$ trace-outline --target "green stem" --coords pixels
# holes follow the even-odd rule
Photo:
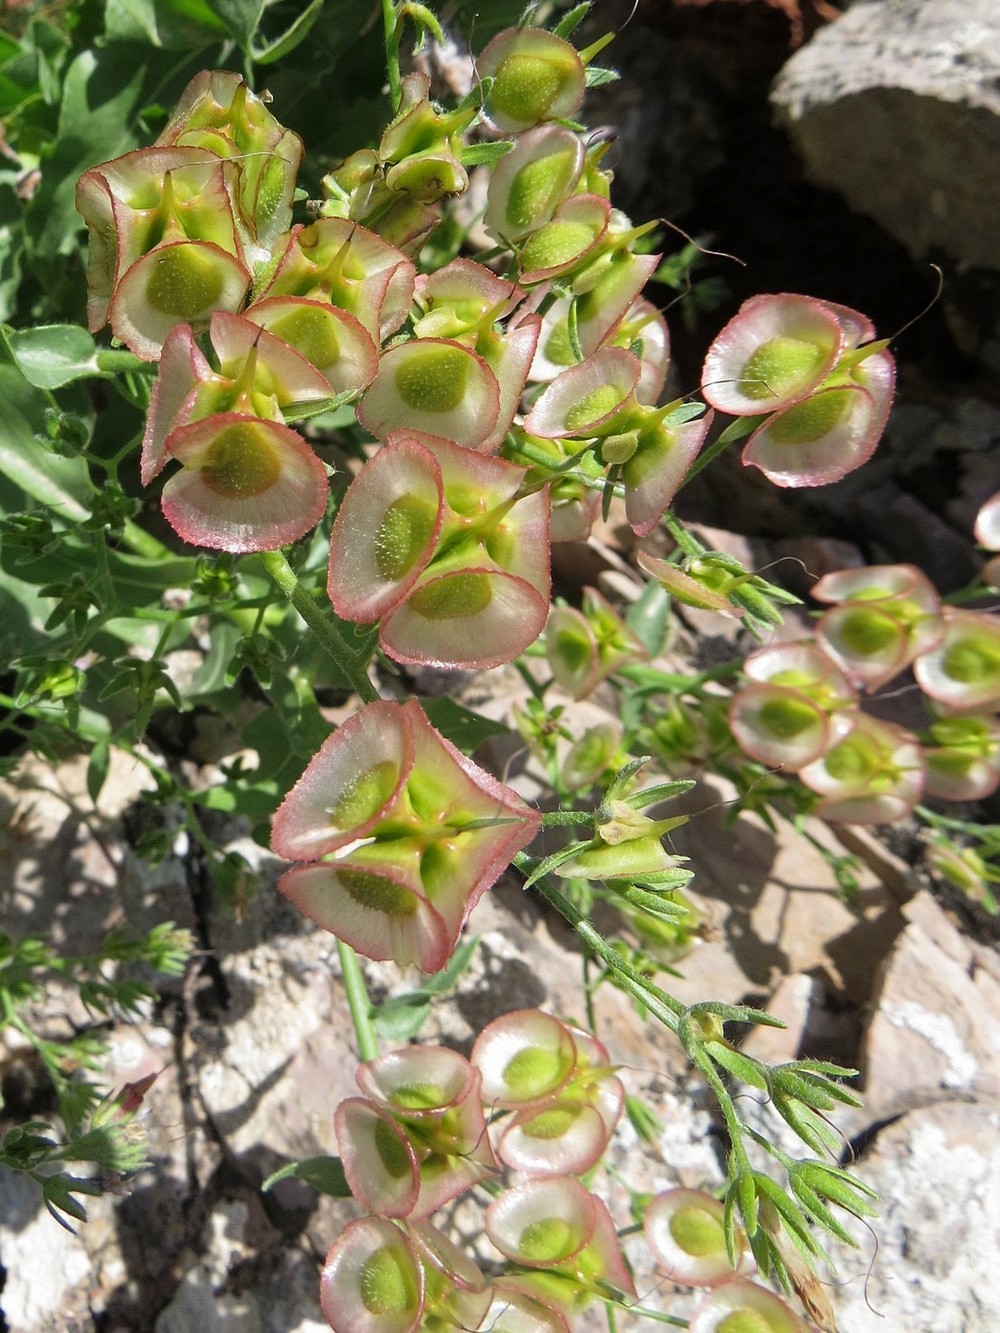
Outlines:
[[[365,663],[344,638],[339,629],[323,612],[314,599],[301,583],[281,551],[262,552],[261,558],[268,572],[305,622],[340,673],[365,703],[379,702],[381,697],[367,676]]]
[[[382,0],[382,12],[385,37],[385,50],[388,85],[394,114],[398,112],[401,100],[401,81],[399,61],[400,23],[395,0]]]
[[[357,955],[349,945],[338,939],[337,946],[345,989],[361,1060],[368,1061],[377,1058],[379,1054],[378,1040],[371,1020],[371,1005],[363,975]]]
[[[97,352],[97,363],[100,370],[105,373],[110,374],[129,371],[145,371],[151,374],[155,367],[151,367],[149,362],[141,360],[131,352],[125,350],[100,348]]]
[[[152,560],[171,559],[175,557],[163,544],[137,524],[130,520],[125,523],[121,541],[135,554]]]
[[[731,444],[749,434],[762,423],[763,418],[755,417],[737,418],[728,426],[709,448],[705,450],[696,458],[683,479],[678,490],[684,487]]]
[[[532,886],[573,928],[580,939],[618,978],[622,988],[637,998],[672,1033],[677,1034],[686,1007],[628,964],[569,900],[543,877]],[[520,855],[514,859],[516,865],[530,864],[530,857],[522,863]]]

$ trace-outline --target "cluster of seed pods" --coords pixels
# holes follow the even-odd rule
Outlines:
[[[769,646],[750,656],[743,665],[748,682],[733,696],[729,720],[733,735],[745,753],[764,764],[792,773],[821,797],[816,812],[828,819],[857,823],[893,822],[905,818],[925,793],[946,800],[980,800],[1000,786],[1000,617],[990,613],[945,606],[925,575],[911,565],[867,566],[826,575],[814,586],[813,597],[829,606],[818,622],[814,639]],[[923,737],[861,710],[861,690],[873,691],[910,669],[934,715]]]
[[[679,399],[659,406],[670,358],[667,325],[642,291],[660,262],[644,241],[654,224],[635,225],[612,204],[605,141],[574,127],[592,54],[539,27],[500,33],[478,57],[481,98],[446,111],[431,100],[425,74],[405,76],[397,113],[375,148],[360,149],[329,174],[307,225],[291,220],[303,144],[233,72],[202,73],[192,81],[156,144],[86,171],[76,194],[90,233],[90,327],[105,325],[139,357],[160,363],[142,448],[141,473],[145,485],[176,463],[162,490],[163,513],[184,541],[233,553],[276,549],[306,535],[328,512],[328,471],[298,424],[334,405],[353,404],[368,456],[341,501],[330,541],[328,596],[341,618],[379,625],[381,648],[400,662],[487,668],[513,659],[539,636],[549,611],[551,541],[586,538],[605,493],[622,492],[628,521],[640,537],[658,525],[707,437],[715,410],[762,421],[743,454],[781,485],[823,485],[863,462],[877,441],[892,394],[893,361],[865,316],[830,303],[789,295],[755,297],[720,334],[705,360],[704,403]],[[488,266],[470,255],[425,272],[420,257],[446,202],[470,185],[465,159],[488,162],[480,244],[492,243]]]
[[[499,1333],[566,1333],[597,1296],[629,1307],[638,1298],[608,1206],[580,1181],[602,1158],[621,1114],[625,1094],[604,1047],[591,1035],[540,1010],[519,1010],[495,1020],[480,1033],[468,1060],[448,1048],[412,1045],[361,1065],[356,1078],[362,1095],[342,1102],[334,1119],[344,1169],[353,1194],[369,1214],[345,1226],[326,1257],[322,1282],[322,1308],[335,1333],[407,1333],[448,1326]],[[675,1284],[712,1289],[693,1312],[691,1328],[714,1330],[734,1311],[758,1312],[757,1330],[798,1333],[803,1325],[782,1301],[749,1280],[746,1241],[737,1228],[735,1256],[727,1248],[721,1202],[699,1190],[670,1190],[656,1197],[646,1210],[645,1239],[664,1276]],[[487,1181],[492,1188],[482,1227],[496,1254],[489,1273],[427,1220],[434,1211]]]

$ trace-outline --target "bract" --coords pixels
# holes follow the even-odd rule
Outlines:
[[[719,410],[735,416],[765,415],[802,401],[818,387],[834,367],[847,342],[842,322],[830,306],[809,296],[786,294],[756,296],[745,302],[714,340],[705,358],[702,376],[702,393],[708,403]]]
[[[324,1316],[336,1333],[415,1333],[423,1315],[425,1292],[424,1272],[413,1243],[399,1227],[386,1219],[369,1217],[349,1222],[327,1254],[321,1276],[320,1301]]]
[[[922,691],[951,712],[974,711],[994,706],[1000,701],[1000,616],[945,606],[943,613],[945,624],[944,636],[934,649],[917,657],[913,664],[914,673]]]
[[[731,1281],[747,1268],[747,1246],[742,1231],[738,1235],[738,1261],[734,1267],[727,1252],[723,1203],[701,1190],[677,1188],[659,1194],[647,1205],[643,1223],[645,1237],[658,1266],[670,1280],[681,1285],[712,1287]]]
[[[275,421],[265,421],[239,412],[216,414],[173,430],[167,441],[168,454],[183,464],[183,469],[168,480],[162,494],[163,514],[182,538],[194,544],[236,553],[277,549],[300,538],[317,524],[326,510],[328,487],[324,466],[297,432]]]
[[[585,84],[585,69],[576,50],[570,43],[550,32],[537,28],[510,28],[496,35],[482,51],[477,62],[480,78],[493,80],[485,99],[485,110],[493,124],[503,132],[521,133],[542,122],[571,118],[582,102]]]

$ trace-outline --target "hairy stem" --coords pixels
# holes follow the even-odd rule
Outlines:
[[[281,551],[262,552],[261,558],[268,572],[305,622],[340,673],[365,703],[378,702],[381,697],[367,676],[366,664],[358,653],[346,640],[337,626],[322,610],[300,581]]]

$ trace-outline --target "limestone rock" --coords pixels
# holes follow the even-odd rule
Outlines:
[[[880,1132],[855,1171],[881,1195],[880,1216],[875,1225],[879,1249],[872,1262],[873,1241],[870,1232],[859,1224],[849,1226],[859,1243],[857,1252],[840,1245],[833,1248],[840,1281],[835,1293],[839,1328],[852,1333],[885,1333],[886,1329],[933,1329],[937,1333],[988,1333],[1000,1326],[1000,1273],[996,1264],[1000,1235],[1000,1109],[947,1101],[910,1112]]]
[[[927,896],[922,894],[908,913],[916,918],[902,932],[883,966],[882,983],[863,1049],[865,1113],[869,1122],[883,1120],[922,1105],[957,1100],[1000,1102],[1000,1041],[994,1016],[1000,1011],[1000,984],[988,969],[978,964],[972,948]]]
[[[852,207],[873,217],[918,257],[938,248],[968,264],[1000,270],[1000,236],[995,221],[1000,208],[1000,10],[994,0],[858,0],[839,21],[823,29],[785,65],[771,97],[816,182],[838,190]]]

